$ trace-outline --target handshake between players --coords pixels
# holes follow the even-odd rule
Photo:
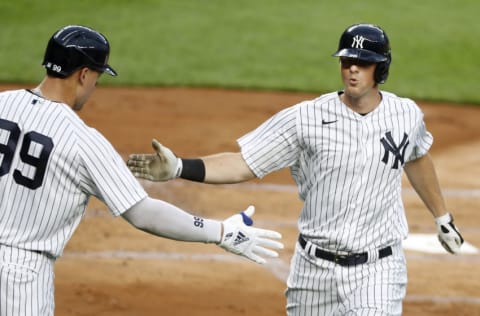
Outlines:
[[[235,254],[243,256],[257,263],[262,264],[266,262],[264,256],[271,257],[278,257],[278,253],[274,249],[283,249],[283,244],[273,239],[281,239],[281,234],[275,231],[252,227],[253,222],[251,218],[255,211],[254,206],[249,206],[245,211],[234,215],[228,218],[222,222],[222,228],[221,239],[218,244],[222,248]],[[182,159],[176,157],[171,150],[161,145],[157,140],[153,140],[152,145],[156,152],[155,154],[131,154],[127,164],[132,172],[136,177],[143,178],[152,181],[165,181],[180,177],[183,168]]]

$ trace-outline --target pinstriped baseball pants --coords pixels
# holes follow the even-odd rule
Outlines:
[[[42,254],[3,245],[0,244],[0,316],[52,316],[54,312],[54,260]]]
[[[332,262],[316,258],[305,252],[303,248],[297,242],[295,253],[291,261],[290,274],[287,281],[287,289],[285,294],[287,299],[287,316],[338,316],[342,315],[355,316],[371,316],[402,315],[402,303],[406,293],[407,274],[405,257],[400,243],[392,247],[393,252],[391,256],[354,266],[343,267]]]

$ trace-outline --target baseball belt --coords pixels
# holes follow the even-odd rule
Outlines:
[[[368,260],[368,254],[367,252],[344,255],[330,252],[317,248],[315,250],[315,257],[327,260],[338,264],[341,266],[353,266],[366,263]],[[392,249],[389,245],[388,247],[378,250],[378,258],[380,259],[392,255]],[[300,235],[298,239],[299,243],[303,249],[309,252],[310,249],[306,249],[307,241]]]
[[[28,249],[22,249],[20,250],[27,251],[40,255],[44,255],[50,258],[53,258],[53,256],[52,256],[46,252],[38,250]],[[15,246],[10,246],[5,244],[1,244],[0,242],[0,246],[4,246],[10,248],[15,248]],[[21,248],[16,248],[19,249]]]

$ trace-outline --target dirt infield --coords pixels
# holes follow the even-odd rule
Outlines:
[[[279,259],[261,266],[227,253],[213,245],[177,242],[154,237],[136,230],[121,219],[111,217],[104,205],[96,200],[91,201],[85,218],[56,265],[56,315],[188,315],[193,316],[216,315],[237,315],[264,316],[285,314],[285,278],[297,235],[296,222],[301,205],[288,171],[281,171],[262,180],[239,185],[207,185],[178,180],[167,183],[143,183],[151,195],[171,202],[199,215],[221,219],[252,204],[256,205],[256,225],[281,231],[286,246]],[[133,152],[150,152],[150,141],[154,136],[181,156],[198,156],[216,152],[237,150],[235,140],[284,107],[316,96],[307,94],[176,88],[109,88],[99,87],[80,115],[89,124],[104,134],[124,157]],[[480,247],[480,218],[478,214],[480,198],[480,107],[419,103],[425,113],[427,126],[436,139],[432,151],[448,206],[456,213],[456,221],[467,241]],[[480,254],[456,256],[407,251],[409,282],[403,315],[480,315]],[[404,199],[411,233],[435,233],[433,219],[405,181]]]

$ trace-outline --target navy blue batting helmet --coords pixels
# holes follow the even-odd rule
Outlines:
[[[385,32],[378,26],[371,24],[355,24],[348,27],[342,34],[339,43],[338,50],[332,55],[336,57],[343,57],[359,59],[360,60],[372,62],[377,64],[375,71],[374,78],[377,83],[384,83],[387,79],[392,58],[391,57],[391,50],[389,40]]]
[[[88,27],[76,25],[70,25],[62,28],[53,34],[48,43],[45,53],[42,65],[47,69],[47,73],[57,77],[64,78],[68,76],[76,70],[82,67],[87,67],[103,73],[104,72],[112,76],[116,76],[117,72],[107,64],[110,51],[110,46],[108,40],[100,33]]]

